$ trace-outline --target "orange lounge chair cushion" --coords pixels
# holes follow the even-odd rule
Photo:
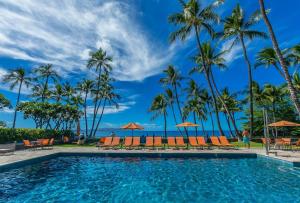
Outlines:
[[[219,138],[222,145],[227,146],[233,146],[233,145],[229,143],[228,139],[224,136],[220,136]]]
[[[153,137],[151,136],[147,136],[146,138],[146,142],[145,146],[148,147],[152,147],[154,145],[153,141]]]
[[[173,147],[177,146],[176,145],[175,141],[175,137],[169,137],[167,138],[168,144],[168,146]]]
[[[189,144],[192,146],[199,146],[197,142],[196,137],[189,137]]]
[[[186,146],[184,142],[184,141],[183,137],[176,137],[176,146]]]
[[[106,137],[104,144],[101,146],[110,146],[112,142],[112,137]]]
[[[154,146],[158,147],[161,146],[162,146],[162,137],[154,137]]]
[[[201,137],[197,137],[198,145],[204,146],[208,146],[204,138],[205,137],[199,136]]]
[[[126,137],[125,139],[124,146],[131,146],[132,144],[132,137]]]
[[[135,146],[140,146],[140,137],[133,137],[133,139],[132,146],[137,147]]]
[[[210,138],[213,145],[218,146],[222,146],[218,138],[219,137],[213,136],[210,137]]]
[[[111,145],[112,146],[118,146],[120,143],[120,137],[114,137],[112,142]]]

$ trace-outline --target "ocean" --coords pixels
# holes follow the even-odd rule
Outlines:
[[[139,130],[135,130],[132,132],[131,130],[111,129],[100,129],[102,130],[98,130],[96,134],[96,137],[103,137],[111,135],[113,133],[120,137],[131,136],[133,132],[134,137],[135,136],[164,136],[164,131],[157,131]],[[167,136],[179,136],[181,135],[179,131],[167,131]],[[220,132],[216,131],[206,131],[207,135],[207,136],[216,135],[218,136]],[[188,135],[191,136],[196,135],[196,131],[192,130],[188,130]],[[206,134],[200,130],[198,130],[198,136],[206,136]],[[231,136],[229,131],[224,131],[224,134],[228,137],[230,138]],[[182,132],[185,137],[185,134],[184,129]],[[84,130],[80,131],[84,134],[85,132]]]

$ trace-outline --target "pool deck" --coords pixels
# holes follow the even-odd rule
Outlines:
[[[268,156],[265,155],[265,151],[262,149],[224,149],[200,150],[194,149],[184,150],[174,150],[170,149],[162,150],[152,150],[148,149],[136,150],[107,150],[99,149],[95,147],[54,147],[53,149],[35,150],[19,150],[15,152],[11,155],[0,156],[0,168],[6,168],[6,166],[17,165],[32,160],[36,159],[40,159],[52,157],[59,154],[70,155],[93,155],[110,156],[119,155],[124,157],[126,156],[139,155],[148,156],[157,155],[164,157],[172,157],[172,155],[186,155],[191,157],[195,157],[203,155],[213,156],[218,157],[218,155],[227,156],[225,155],[236,156],[256,155],[273,158],[292,164],[294,166],[300,167],[300,152],[282,151],[277,150],[277,157],[275,154],[271,154]]]

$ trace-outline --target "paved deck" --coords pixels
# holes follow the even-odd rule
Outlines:
[[[0,156],[0,167],[30,160],[49,156],[54,155],[58,153],[71,153],[92,154],[90,153],[97,154],[175,154],[173,153],[180,154],[188,154],[192,155],[201,154],[233,154],[231,155],[238,154],[255,154],[265,156],[265,151],[262,149],[249,149],[227,150],[216,149],[210,150],[192,150],[194,149],[186,150],[174,150],[170,149],[162,150],[151,150],[147,149],[139,150],[99,150],[95,147],[55,147],[50,150],[21,150],[17,151],[12,155]],[[295,166],[300,166],[300,152],[278,151],[277,157],[276,155],[270,153],[269,157],[289,162]]]

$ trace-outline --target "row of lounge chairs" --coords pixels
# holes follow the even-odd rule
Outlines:
[[[292,142],[292,138],[276,138],[273,140],[270,138],[268,138],[268,143],[269,141],[270,146],[274,148],[275,149],[293,149],[293,147],[300,147],[300,137],[297,142]],[[265,138],[261,138],[262,144],[262,146],[266,145],[266,141],[267,139]]]
[[[54,144],[54,138],[50,138],[52,139],[39,139],[35,141],[23,140],[23,142],[25,149],[52,149]]]
[[[141,144],[140,137],[134,137],[128,136],[130,137],[125,137],[122,143],[120,137],[106,137],[104,143],[98,143],[97,146],[98,148],[111,149],[125,148],[126,149],[138,149],[142,147],[147,148],[166,148],[164,147],[173,148],[187,148],[188,146],[192,148],[204,148],[204,147],[208,148],[214,146],[220,148],[235,148],[234,145],[230,144],[225,136],[215,137],[217,136],[210,136],[211,144],[208,144],[205,140],[203,136],[197,136],[199,137],[191,136],[188,139],[188,143],[185,143],[183,137],[167,137],[167,143],[164,144],[162,137],[158,136],[154,137],[147,135],[145,144]]]

